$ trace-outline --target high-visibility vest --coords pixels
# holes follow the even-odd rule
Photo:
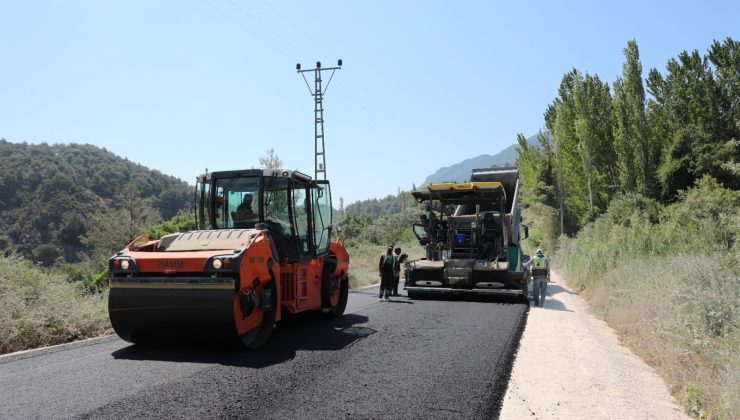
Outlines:
[[[544,256],[535,255],[533,258],[532,268],[547,268],[547,264],[546,260]]]

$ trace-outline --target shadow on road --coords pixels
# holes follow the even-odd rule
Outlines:
[[[113,359],[134,360],[147,360],[215,364],[242,367],[261,368],[281,363],[293,359],[298,351],[336,351],[346,348],[361,339],[373,334],[376,331],[366,327],[359,327],[355,325],[367,323],[369,317],[353,314],[347,314],[340,319],[326,320],[320,313],[305,313],[283,319],[274,330],[268,342],[263,346],[254,350],[248,350],[233,342],[224,342],[182,341],[153,345],[133,345],[112,352]]]
[[[548,283],[547,291],[548,295],[552,294],[565,293],[572,295],[577,295],[577,293],[572,292],[556,284],[550,283],[549,285]]]
[[[376,290],[369,289],[366,289],[362,290],[350,290],[349,293],[352,294],[356,294],[372,296],[378,296],[378,291]]]
[[[549,286],[548,288],[548,295],[545,300],[544,304],[541,308],[550,310],[554,310],[568,312],[574,312],[569,309],[560,301],[556,299],[549,298]]]
[[[391,303],[391,304],[395,303],[406,304],[414,304],[414,302],[406,299],[402,300],[397,299],[401,296],[397,296],[399,297],[394,297],[390,299],[392,300],[385,302],[387,303]]]

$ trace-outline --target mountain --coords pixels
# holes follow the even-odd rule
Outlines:
[[[456,182],[460,183],[468,181],[472,170],[476,168],[486,168],[494,166],[508,166],[515,165],[518,154],[516,150],[516,143],[507,147],[500,152],[494,155],[484,154],[464,160],[461,162],[450,166],[441,168],[429,176],[421,183],[416,185],[422,186],[430,183],[443,182]],[[534,145],[539,145],[537,138],[539,133],[526,138],[528,143]],[[549,135],[549,131],[545,131],[544,134]]]
[[[55,261],[79,261],[93,254],[95,247],[82,238],[98,234],[100,225],[121,226],[134,219],[143,220],[143,215],[149,220],[168,219],[192,202],[193,187],[181,180],[119,157],[108,151],[88,144],[42,144],[12,143],[0,138],[0,243],[0,252],[7,254],[13,253],[49,264]],[[100,216],[127,209],[128,220],[118,217],[109,220]],[[120,247],[132,238],[120,237]]]

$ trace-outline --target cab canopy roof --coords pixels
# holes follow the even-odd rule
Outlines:
[[[470,182],[466,183],[435,183],[429,184],[418,190],[411,191],[411,193],[418,202],[433,200],[445,201],[458,204],[490,202],[503,198],[505,200],[506,196],[504,186],[499,182]]]
[[[309,175],[303,173],[297,170],[291,170],[275,168],[269,168],[267,169],[250,169],[232,170],[208,172],[198,176],[197,180],[201,182],[208,181],[214,178],[256,177],[261,175],[265,177],[281,177],[297,179],[308,182],[312,179]]]

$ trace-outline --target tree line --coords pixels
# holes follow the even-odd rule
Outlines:
[[[107,254],[125,246],[124,242],[152,225],[169,218],[191,205],[193,190],[186,182],[119,157],[108,151],[88,144],[42,144],[12,143],[0,139],[0,253],[19,255],[45,265],[51,265],[57,262],[77,262]]]
[[[557,96],[544,112],[545,124],[552,136],[540,135],[538,145],[531,146],[522,135],[518,135],[519,166],[524,187],[523,202],[538,206],[559,218],[556,234],[572,234],[604,212],[616,195],[637,194],[666,203],[674,202],[680,192],[691,187],[704,176],[711,176],[729,189],[740,189],[740,42],[727,38],[722,42],[714,41],[705,54],[684,51],[667,61],[665,74],[651,68],[644,80],[637,41],[629,41],[623,51],[625,59],[620,76],[611,85],[594,75],[574,69],[562,77]]]

